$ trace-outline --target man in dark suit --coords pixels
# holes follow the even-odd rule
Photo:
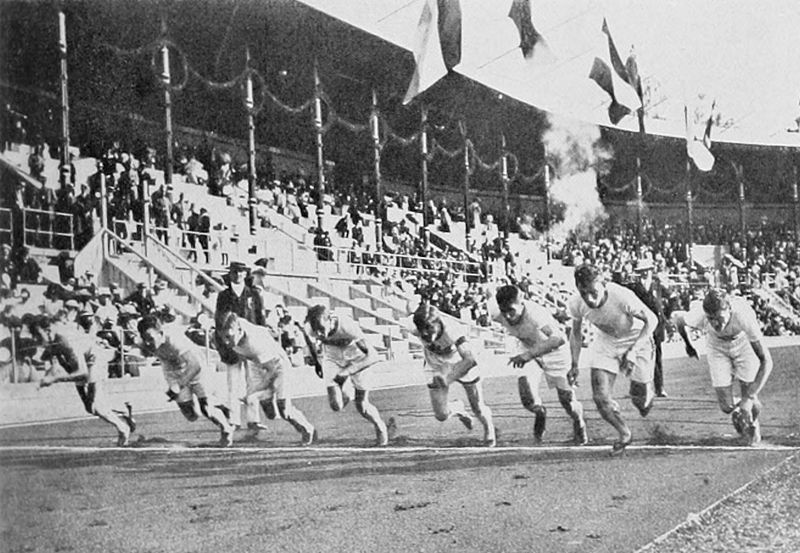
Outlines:
[[[653,334],[655,349],[655,359],[654,382],[655,393],[659,397],[668,397],[664,388],[662,356],[662,344],[665,339],[665,324],[666,320],[664,305],[669,293],[654,274],[654,267],[651,261],[644,260],[637,263],[636,272],[638,277],[627,283],[627,287],[631,289],[636,295],[658,318],[658,324]]]
[[[264,326],[266,322],[260,296],[245,281],[248,270],[244,263],[235,261],[230,264],[227,279],[227,287],[218,294],[215,312],[215,340],[221,364],[226,371],[229,395],[230,419],[235,424],[247,427],[249,431],[248,438],[255,438],[260,428],[259,402],[255,399],[247,397],[249,374],[246,364],[226,342],[220,334],[222,323],[228,313],[232,312],[251,323]],[[246,398],[245,412],[241,412],[241,398]]]
[[[205,257],[205,262],[209,264],[209,235],[211,227],[211,222],[206,208],[201,208],[200,213],[197,230],[198,234],[197,238]]]

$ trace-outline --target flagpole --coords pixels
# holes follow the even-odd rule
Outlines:
[[[427,227],[429,223],[427,215],[427,199],[428,177],[428,149],[427,138],[428,116],[427,107],[423,105],[421,109],[421,143],[420,147],[421,157],[421,167],[422,177],[420,185],[420,202],[422,207],[423,237],[426,247],[428,238],[427,231]]]
[[[245,91],[245,105],[247,113],[248,143],[248,192],[249,220],[250,234],[255,235],[257,231],[256,214],[257,202],[255,193],[256,181],[257,177],[256,168],[254,106],[252,74],[249,72],[250,56],[249,45],[245,51],[245,58],[247,75]]]
[[[464,165],[464,188],[463,193],[465,232],[465,249],[469,250],[470,221],[469,223],[470,215],[469,189],[470,183],[470,174],[469,151],[468,142],[465,127],[463,131]],[[473,222],[473,227],[477,226],[477,222]]]
[[[501,172],[502,188],[504,211],[504,237],[507,241],[509,236],[510,218],[509,189],[508,168],[506,150],[506,139],[504,134],[501,134]]]
[[[546,242],[545,246],[546,250],[546,259],[548,264],[550,263],[551,259],[550,236],[551,216],[551,185],[550,168],[547,153],[547,146],[544,144],[544,156],[545,200],[545,238]]]
[[[60,182],[63,189],[70,180],[70,163],[69,150],[70,146],[69,123],[68,80],[66,22],[65,14],[63,10],[63,3],[60,3],[58,8],[59,36],[60,76],[61,108],[62,117],[61,158]]]
[[[798,170],[796,164],[793,168],[793,182],[792,187],[794,223],[794,229],[795,245],[800,244],[800,197],[798,194]]]
[[[171,105],[171,80],[169,56],[169,49],[166,43],[161,48],[162,73],[161,78],[164,91],[165,141],[166,139],[166,151],[164,169],[165,184],[168,191],[171,190],[173,170],[172,166],[173,160],[173,135]],[[162,37],[166,39],[167,31],[167,26],[166,13],[161,13],[161,29]]]
[[[736,177],[738,186],[738,201],[740,229],[740,239],[746,255],[746,232],[747,228],[745,191],[742,165],[731,161]]]
[[[685,183],[686,193],[687,212],[688,234],[687,255],[690,267],[690,269],[693,265],[693,253],[692,251],[694,242],[693,223],[693,198],[691,186],[691,161],[687,153],[686,168],[686,179]]]
[[[381,221],[385,219],[384,199],[382,189],[381,160],[380,127],[380,123],[376,92],[374,88],[372,90],[372,107],[370,115],[370,124],[374,155],[373,166],[375,184],[376,216],[376,250],[382,251],[382,238]]]
[[[640,154],[637,154],[636,161],[636,191],[637,213],[637,229],[639,240],[642,240],[643,224],[643,193],[641,169],[641,158]]]
[[[324,203],[324,164],[322,111],[321,98],[321,85],[318,72],[318,64],[315,56],[313,68],[314,86],[314,121],[316,140],[317,183],[317,226],[318,232],[322,230],[323,225]]]

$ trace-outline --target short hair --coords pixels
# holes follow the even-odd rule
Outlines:
[[[307,314],[305,320],[312,328],[319,328],[320,324],[323,318],[328,312],[328,308],[323,305],[319,304],[313,306],[308,309]]]
[[[710,288],[703,301],[703,309],[706,314],[714,314],[718,313],[722,310],[730,307],[729,295],[724,290],[717,288]]]
[[[593,282],[602,276],[602,274],[598,268],[594,265],[589,263],[584,263],[575,268],[574,275],[576,286],[580,288],[584,288],[588,286]]]
[[[239,316],[234,312],[232,311],[225,314],[221,320],[218,326],[218,330],[221,332],[228,332],[235,325],[239,323]]]
[[[153,329],[160,331],[162,327],[161,321],[157,315],[149,314],[140,319],[137,325],[137,329],[140,335],[143,337],[148,330]]]
[[[500,309],[503,310],[508,306],[518,300],[521,291],[517,285],[509,284],[498,288],[496,292],[495,298]]]
[[[430,325],[441,319],[441,313],[436,307],[427,302],[423,301],[414,312],[413,321],[418,330]]]

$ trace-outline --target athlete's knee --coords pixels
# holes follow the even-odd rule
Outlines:
[[[434,410],[434,417],[435,417],[437,421],[442,422],[449,420],[450,414],[449,410]]]
[[[735,407],[735,405],[731,403],[725,402],[720,402],[719,405],[721,411],[725,414],[730,414],[734,411]]]
[[[520,377],[518,380],[518,384],[519,396],[523,407],[530,411],[533,411],[536,404],[535,399],[531,390],[527,377]]]
[[[260,405],[268,420],[274,420],[277,416],[274,399],[265,399],[260,401]]]
[[[598,410],[602,412],[610,412],[614,411],[615,402],[611,398],[608,394],[600,391],[595,391],[593,395],[593,400]]]
[[[188,421],[193,422],[198,419],[198,415],[195,409],[194,402],[189,401],[187,402],[183,402],[178,404],[180,410],[183,415]]]
[[[573,390],[567,390],[557,389],[557,393],[559,402],[568,414],[571,414],[573,410],[573,402],[575,399]]]

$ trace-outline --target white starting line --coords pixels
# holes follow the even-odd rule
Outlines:
[[[554,452],[579,454],[590,452],[611,453],[611,445],[584,445],[500,446],[492,448],[477,446],[390,446],[386,447],[328,446],[270,446],[226,447],[178,444],[167,444],[155,446],[131,446],[127,447],[105,446],[13,445],[0,446],[0,453],[7,452],[52,453],[60,452],[69,453],[121,452],[142,453],[150,452],[237,453],[335,453],[343,454],[366,453],[386,455],[427,452],[432,453],[465,453],[488,454],[515,453],[550,453]],[[666,445],[632,444],[625,449],[632,452],[673,452],[696,451],[719,452],[800,452],[800,446],[793,446],[762,444],[757,446],[735,445]]]

